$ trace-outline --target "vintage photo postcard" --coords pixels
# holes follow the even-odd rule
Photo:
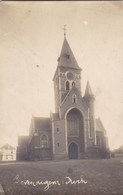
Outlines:
[[[123,5],[122,1],[106,1],[108,2],[97,1],[10,1],[0,2],[0,109],[0,195],[56,195],[123,195]]]

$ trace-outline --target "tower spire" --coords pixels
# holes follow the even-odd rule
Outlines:
[[[90,86],[90,84],[88,80],[87,83],[85,91],[85,96],[84,94],[85,97],[94,96],[94,95]]]

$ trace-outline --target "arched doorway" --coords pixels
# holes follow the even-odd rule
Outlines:
[[[78,159],[78,147],[76,143],[71,143],[69,146],[68,150],[69,158],[70,159]]]
[[[68,150],[69,158],[72,159],[70,158],[74,159],[78,158],[79,154],[84,152],[85,150],[85,144],[84,127],[84,118],[81,112],[77,108],[73,108],[67,112],[66,119],[67,134]],[[73,152],[73,156],[72,154]]]

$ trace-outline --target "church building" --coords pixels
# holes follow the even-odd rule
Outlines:
[[[58,59],[58,64],[53,78],[54,86],[55,108],[55,113],[50,113],[50,118],[36,117],[32,116],[29,132],[29,136],[18,136],[17,160],[57,160],[72,159],[95,158],[103,158],[107,157],[108,151],[108,146],[106,134],[106,131],[99,117],[97,120],[95,117],[95,96],[92,91],[90,85],[89,81],[88,81],[83,97],[81,91],[81,74],[82,70],[79,66],[76,60],[67,40],[65,35],[64,39],[63,44],[60,55]]]

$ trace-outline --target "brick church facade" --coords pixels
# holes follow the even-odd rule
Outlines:
[[[108,151],[108,147],[106,133],[105,129],[99,117],[97,120],[95,117],[95,97],[91,89],[90,85],[88,80],[84,96],[81,95],[81,72],[82,70],[79,66],[65,36],[60,56],[58,59],[58,63],[56,71],[53,78],[54,85],[55,105],[55,113],[51,113],[49,118],[37,117],[32,116],[31,124],[29,131],[29,136],[18,136],[17,160],[35,160],[70,159],[95,158],[103,158],[107,157]]]

